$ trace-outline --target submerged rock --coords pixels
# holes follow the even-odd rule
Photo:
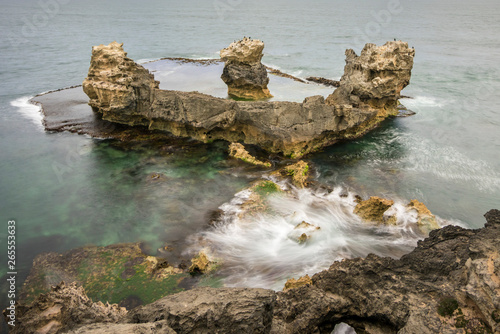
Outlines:
[[[20,301],[28,303],[35,299],[37,295],[50,291],[51,287],[62,281],[80,284],[92,299],[106,302],[117,303],[128,308],[134,307],[144,303],[149,303],[163,296],[184,290],[178,286],[181,281],[190,275],[181,270],[170,265],[164,259],[149,256],[142,251],[139,243],[128,243],[99,247],[93,246],[78,248],[62,254],[54,253],[39,254],[34,260],[32,269],[21,290]]]
[[[228,95],[238,98],[253,100],[259,100],[273,97],[270,93],[267,87],[269,80],[267,73],[266,67],[260,62],[263,55],[264,43],[259,40],[253,40],[245,37],[244,39],[230,44],[227,48],[221,50],[220,55],[225,64],[221,78],[228,85]]]
[[[491,210],[485,215],[487,222],[483,228],[474,231],[451,225],[434,231],[411,252],[400,259],[382,258],[372,254],[365,258],[350,259],[333,263],[329,269],[314,275],[310,281],[306,278],[296,280],[306,284],[282,292],[260,289],[220,288],[199,288],[165,297],[149,305],[141,306],[123,315],[124,310],[113,306],[94,306],[81,289],[75,294],[76,298],[60,298],[61,292],[56,289],[40,297],[30,306],[19,304],[16,327],[11,327],[11,334],[32,333],[51,322],[55,313],[73,316],[56,316],[57,325],[51,333],[62,333],[71,330],[75,333],[111,333],[119,329],[126,333],[132,329],[160,328],[168,334],[171,329],[178,333],[205,333],[209,332],[246,333],[330,333],[336,325],[343,322],[353,327],[359,333],[496,333],[500,332],[500,255],[500,210]],[[59,298],[63,304],[50,302]]]
[[[158,89],[158,83],[148,71],[128,58],[121,45],[115,42],[107,46],[94,47],[88,75],[84,82],[84,89],[90,99],[89,103],[93,109],[101,114],[103,120],[135,126],[144,126],[151,130],[167,131],[175,136],[192,138],[206,142],[218,139],[257,145],[270,152],[282,153],[293,158],[297,158],[343,139],[357,138],[377,126],[382,120],[391,115],[394,100],[409,81],[414,51],[401,42],[380,47],[368,43],[358,61],[354,54],[348,53],[346,72],[337,90],[326,100],[321,96],[308,97],[302,103],[280,102],[236,101],[218,98],[196,92],[184,92]],[[241,57],[254,61],[259,58],[256,51],[249,51],[248,55],[234,55],[235,59]]]
[[[319,228],[321,227],[303,221],[297,225],[288,235],[289,238],[299,243],[300,244],[302,244],[309,240],[314,232],[321,229]]]
[[[238,143],[231,143],[229,147],[229,156],[230,156],[234,158],[239,159],[248,163],[259,166],[267,167],[267,168],[271,167],[271,163],[269,162],[263,162],[257,159],[251,155],[246,150],[242,144]]]

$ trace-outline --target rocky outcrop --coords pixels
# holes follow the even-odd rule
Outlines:
[[[270,162],[264,162],[257,159],[248,152],[242,144],[238,143],[231,143],[229,147],[229,156],[243,161],[253,165],[260,166],[268,168],[272,166]]]
[[[87,297],[82,287],[77,287],[75,283],[68,285],[61,283],[52,289],[49,293],[40,295],[30,306],[20,304],[17,308],[16,321],[15,326],[10,328],[10,333],[39,333],[50,334],[61,333],[80,325],[95,323],[115,323],[127,314],[126,308],[119,308],[116,304],[111,305],[100,302],[95,303]]]
[[[386,223],[390,224],[395,222],[394,217],[388,216],[383,214],[394,204],[394,201],[378,197],[379,196],[373,196],[366,200],[362,200],[355,206],[354,213],[360,216],[364,220],[369,222]]]
[[[80,289],[75,302],[65,303],[64,314],[74,314],[83,309],[76,317],[60,317],[64,320],[54,333],[62,333],[63,329],[72,329],[74,333],[115,333],[103,329],[118,327],[123,330],[161,328],[168,334],[171,329],[178,333],[230,332],[247,333],[330,333],[337,324],[343,322],[353,326],[358,333],[458,333],[500,333],[500,210],[492,210],[485,215],[487,223],[483,229],[471,230],[455,226],[449,226],[431,232],[428,238],[420,242],[414,250],[400,259],[382,258],[372,254],[365,258],[351,259],[333,263],[330,268],[315,275],[303,285],[281,292],[259,289],[220,288],[199,288],[165,297],[151,304],[138,307],[123,317],[121,311],[112,305],[93,311],[89,309],[90,302]],[[56,290],[39,297],[32,306],[19,305],[20,312],[16,324],[23,327],[11,327],[11,333],[33,333],[40,324],[47,324],[51,318],[53,303],[47,304],[49,308],[38,306],[46,300],[52,300],[61,293]],[[119,323],[89,325],[89,322],[101,323],[109,321]]]
[[[264,43],[259,40],[255,40],[245,37],[244,39],[230,44],[227,48],[220,50],[220,57],[225,63],[221,79],[228,85],[228,95],[236,98],[252,100],[260,100],[272,97],[267,86],[269,82],[266,67],[260,62],[263,55]]]
[[[370,255],[364,259],[353,259],[334,263],[329,269],[312,276],[312,286],[293,289],[278,295],[273,324],[273,333],[303,333],[330,332],[337,323],[344,322],[354,327],[358,333],[500,333],[500,324],[495,316],[500,308],[500,210],[492,210],[485,215],[488,222],[483,229],[470,230],[455,226],[449,226],[431,232],[428,238],[420,242],[415,250],[398,260]]]
[[[417,224],[421,230],[429,232],[440,227],[435,217],[425,205],[417,200],[413,199],[407,205],[408,210],[412,210],[416,211],[417,215],[417,220],[418,218]]]
[[[134,115],[146,112],[150,110],[153,102],[155,89],[159,89],[159,82],[154,80],[154,76],[147,70],[143,67],[135,63],[132,59],[128,58],[123,49],[123,44],[114,42],[106,46],[102,45],[92,47],[92,58],[87,77],[83,83],[83,90],[90,98],[89,105],[106,115],[107,120],[113,121],[113,113],[130,113],[130,120],[129,125],[135,125],[133,121]]]
[[[331,95],[327,98],[327,104],[338,105],[350,105],[354,107],[358,107],[364,105],[377,109],[381,115],[391,114],[393,115],[397,114],[397,105],[401,90],[409,84],[413,65],[413,60],[415,53],[414,49],[408,47],[408,43],[399,41],[391,41],[382,46],[378,47],[374,44],[366,44],[359,57],[352,49],[346,50],[346,64],[342,78],[341,77],[339,88]]]
[[[123,124],[147,126],[150,130],[166,131],[180,137],[188,137],[207,142],[219,139],[256,145],[270,152],[282,153],[293,158],[297,158],[343,139],[352,139],[362,135],[379,124],[389,113],[381,113],[383,102],[392,102],[397,92],[408,83],[411,52],[407,55],[408,63],[396,62],[403,52],[403,46],[395,48],[368,46],[364,48],[379,56],[366,60],[366,66],[377,68],[382,79],[361,76],[345,75],[341,96],[346,96],[349,91],[348,99],[328,97],[328,104],[322,96],[307,97],[302,103],[286,102],[238,101],[218,98],[196,92],[185,92],[161,90],[151,74],[141,66],[133,63],[131,59],[127,58],[121,44],[113,43],[108,46],[94,47],[88,76],[84,82],[84,89],[90,98],[90,104],[94,110],[102,114],[102,120]],[[355,78],[364,81],[359,86],[376,89],[369,100],[359,93],[364,102],[359,104],[352,93],[361,91],[347,88],[355,85]],[[390,96],[386,96],[389,83],[398,87]],[[249,58],[256,61],[256,55]],[[398,71],[399,66],[403,66],[402,70]],[[373,82],[380,82],[376,86]]]
[[[290,176],[294,185],[301,188],[305,187],[307,184],[307,180],[309,176],[309,164],[301,160],[295,163],[284,167],[282,171],[287,175]]]
[[[207,273],[213,270],[213,268],[216,264],[216,262],[215,261],[211,261],[205,251],[201,250],[195,257],[191,259],[191,265],[188,270],[192,274],[202,274]]]
[[[272,323],[273,312],[276,296],[273,291],[261,289],[208,288],[195,289],[174,295],[130,312],[127,318],[130,323],[148,323],[158,320],[166,320],[167,324],[178,333],[269,333]]]
[[[283,291],[287,291],[288,290],[293,289],[306,285],[311,285],[312,283],[312,279],[308,276],[310,275],[306,275],[297,279],[292,278],[286,281]]]

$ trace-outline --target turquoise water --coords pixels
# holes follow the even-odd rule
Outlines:
[[[416,2],[324,0],[310,1],[159,1],[66,1],[4,0],[0,6],[0,88],[0,218],[4,227],[8,219],[17,220],[19,272],[26,276],[34,255],[47,251],[61,251],[87,244],[105,245],[125,241],[145,241],[152,250],[165,243],[183,243],[184,239],[206,228],[207,213],[230,200],[253,179],[246,170],[226,164],[225,143],[170,152],[159,147],[137,147],[65,133],[44,133],[36,113],[24,104],[28,98],[41,92],[82,83],[88,69],[91,46],[116,40],[124,43],[130,57],[140,62],[165,57],[217,58],[217,51],[245,35],[263,40],[266,45],[263,63],[297,76],[321,76],[338,80],[343,72],[345,48],[352,47],[359,53],[365,41],[380,44],[395,38],[407,41],[417,50],[411,84],[403,93],[412,97],[401,102],[417,113],[414,117],[391,120],[363,139],[331,147],[309,157],[315,163],[320,181],[333,186],[342,185],[362,195],[380,195],[406,200],[416,198],[426,203],[434,214],[470,227],[482,227],[484,212],[500,205],[500,119],[498,110],[500,83],[500,3],[494,0],[470,1],[445,0]],[[156,183],[150,179],[152,173],[163,173],[165,178]],[[1,245],[6,241],[6,227],[0,234]],[[7,269],[0,265],[0,277]],[[52,4],[44,9],[41,4]]]

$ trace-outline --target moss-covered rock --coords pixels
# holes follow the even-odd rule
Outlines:
[[[394,224],[396,219],[384,216],[384,214],[394,203],[394,201],[374,196],[366,200],[359,201],[354,210],[354,213],[361,217],[365,221],[381,223]]]
[[[301,160],[294,164],[284,167],[285,174],[291,176],[293,184],[298,187],[302,188],[306,186],[307,185],[307,181],[309,174],[309,164]]]
[[[182,270],[171,266],[165,261],[143,253],[138,242],[100,247],[93,246],[75,249],[63,254],[51,253],[42,254],[36,257],[31,271],[21,291],[21,300],[26,303],[32,301],[37,295],[50,291],[50,288],[64,281],[69,284],[74,282],[83,287],[90,298],[96,301],[115,303],[128,308],[151,302],[169,294],[182,291],[178,284],[189,275]]]

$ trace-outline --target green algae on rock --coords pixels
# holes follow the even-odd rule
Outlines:
[[[96,301],[115,303],[129,308],[146,303],[149,303],[163,296],[184,290],[178,284],[189,275],[182,270],[168,265],[164,260],[144,254],[139,243],[131,243],[99,247],[94,246],[75,249],[63,254],[51,253],[41,254],[35,258],[31,272],[21,290],[20,300],[27,302],[34,300],[38,294],[50,291],[51,287],[56,285],[63,281],[69,284],[74,282],[83,287],[89,297]]]

